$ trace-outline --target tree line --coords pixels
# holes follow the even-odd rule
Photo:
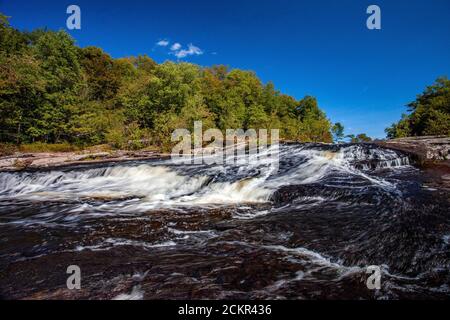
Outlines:
[[[281,139],[309,142],[332,142],[332,124],[318,105],[317,100],[310,95],[298,100],[275,89],[272,83],[263,84],[253,72],[234,69],[221,65],[206,67],[184,62],[177,63],[169,61],[159,64],[146,55],[114,59],[98,47],[79,48],[72,37],[65,32],[40,29],[29,32],[20,31],[10,26],[7,17],[0,14],[0,142],[19,145],[26,143],[56,143],[65,142],[81,146],[87,146],[106,143],[118,148],[141,148],[145,142],[163,148],[169,148],[172,131],[177,128],[191,129],[195,120],[202,120],[204,129],[218,128],[224,131],[228,128],[280,129]]]
[[[385,130],[388,138],[399,138],[413,136],[435,136],[439,135],[450,136],[450,80],[445,77],[440,77],[432,85],[427,87],[422,94],[418,95],[415,101],[408,104],[408,114],[403,114],[401,119]]]

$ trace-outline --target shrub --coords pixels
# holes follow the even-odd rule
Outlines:
[[[79,148],[75,146],[68,143],[49,144],[47,143],[37,142],[35,143],[27,144],[23,144],[19,146],[19,151],[24,152],[36,153],[41,152],[70,152],[79,150]]]
[[[17,148],[15,145],[8,143],[0,143],[0,156],[8,156],[14,154],[16,151],[17,153]]]

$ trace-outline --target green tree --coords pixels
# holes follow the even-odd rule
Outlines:
[[[360,142],[364,143],[371,142],[372,140],[372,138],[371,138],[364,133],[361,133],[356,136],[357,141]]]
[[[80,62],[86,76],[87,86],[89,94],[88,100],[101,100],[101,101],[113,98],[119,90],[120,84],[120,70],[116,68],[113,59],[99,48],[95,47],[88,47],[81,49],[81,60]]]
[[[401,120],[397,123],[392,124],[391,127],[385,129],[386,134],[388,139],[407,137],[411,135],[411,129],[410,118],[407,114],[403,114]]]
[[[299,139],[305,142],[332,142],[332,138],[330,130],[331,128],[331,123],[326,117],[323,111],[319,109],[317,101],[314,97],[307,96],[301,100],[297,108],[297,116],[300,122]]]
[[[358,143],[358,140],[354,134],[350,134],[345,137],[348,139],[350,143]]]
[[[348,138],[350,143],[367,143],[372,141],[372,139],[364,133],[362,133],[355,136],[354,134],[347,135],[346,138]]]
[[[335,142],[341,142],[344,138],[345,137],[344,130],[344,126],[340,123],[338,122],[334,124],[332,128],[332,132],[334,139]]]
[[[398,138],[408,136],[439,135],[450,135],[450,81],[445,76],[437,79],[433,85],[427,87],[422,94],[418,95],[415,101],[411,102],[408,106],[410,115],[403,115],[401,120],[385,130],[388,138]]]
[[[45,82],[45,90],[44,99],[38,104],[34,105],[32,119],[28,132],[33,141],[38,140],[48,142],[58,142],[69,138],[68,133],[68,123],[71,115],[69,111],[76,105],[80,103],[80,90],[82,87],[82,70],[79,61],[79,48],[75,46],[73,39],[66,33],[62,31],[57,32],[49,31],[37,33],[31,47],[31,51],[34,57],[39,60],[40,67],[42,71],[40,76]]]
[[[35,109],[45,102],[46,83],[42,76],[41,69],[38,61],[34,57],[25,55],[7,56],[0,54],[0,141],[13,142],[18,144],[30,141],[30,128],[35,121]]]
[[[26,35],[17,30],[13,28],[9,25],[8,17],[0,13],[0,53],[3,55],[7,55],[16,54],[22,51],[26,48],[27,43],[27,39]]]
[[[146,55],[114,59],[98,47],[79,48],[66,32],[40,29],[29,32],[22,32],[11,27],[6,16],[0,14],[0,141],[13,143],[44,142],[52,143],[67,142],[83,146],[106,143],[119,148],[139,148],[146,145],[147,141],[166,149],[170,147],[170,135],[175,128],[192,128],[194,121],[202,120],[204,129],[216,127],[224,131],[228,129],[280,129],[281,139],[322,142],[332,142],[331,125],[325,114],[319,107],[315,98],[308,96],[299,101],[292,97],[279,92],[272,83],[263,84],[254,72],[230,68],[221,65],[204,68],[194,64],[167,62],[159,64]],[[433,130],[442,130],[446,123],[434,120]],[[443,118],[438,112],[429,113],[428,119]]]

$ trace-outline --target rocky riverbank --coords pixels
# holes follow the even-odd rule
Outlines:
[[[275,173],[264,158],[247,167],[230,164],[193,167],[168,160],[135,164],[80,166],[59,170],[40,169],[36,172],[0,173],[0,231],[2,238],[0,249],[0,298],[9,299],[241,299],[343,299],[347,300],[390,299],[446,299],[450,298],[448,260],[450,214],[448,193],[430,189],[423,181],[423,171],[404,164],[404,154],[370,144],[351,145],[294,144],[280,146],[279,170]],[[382,265],[382,287],[376,291],[366,289],[367,269],[370,265]],[[81,290],[67,290],[67,265],[81,266]]]
[[[384,141],[377,141],[376,144],[382,147],[401,151],[409,154],[419,168],[423,170],[425,174],[425,183],[431,187],[443,188],[450,190],[450,137],[442,136],[425,136],[421,137],[413,137],[401,138]]]
[[[171,157],[170,155],[157,152],[158,151],[126,151],[122,150],[106,151],[96,151],[87,150],[80,152],[48,152],[28,153],[18,152],[12,155],[0,157],[0,171],[10,171],[35,170],[57,168],[81,164],[120,162],[134,160],[142,160]],[[376,141],[375,144],[381,147],[401,151],[409,154],[419,168],[423,170],[427,179],[423,182],[431,187],[442,188],[450,190],[450,137],[414,137],[395,139],[384,141]]]
[[[0,157],[0,171],[15,171],[51,168],[62,167],[80,164],[118,162],[134,160],[143,160],[168,157],[171,155],[163,154],[153,151],[131,151],[115,150],[117,151],[101,152],[54,152],[32,153],[18,153],[8,156]]]
[[[388,148],[405,152],[413,156],[418,162],[425,163],[425,162],[442,161],[450,160],[450,137],[442,136],[425,136],[421,137],[413,137],[401,138],[384,141],[377,141],[376,144]]]

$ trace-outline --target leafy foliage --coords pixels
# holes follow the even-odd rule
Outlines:
[[[445,135],[450,135],[450,81],[446,78],[438,78],[433,85],[427,87],[423,93],[417,96],[416,100],[408,104],[410,115],[403,114],[401,120],[385,130],[388,138],[398,138],[410,136]]]
[[[371,138],[364,133],[362,133],[357,135],[351,134],[346,136],[349,140],[350,143],[365,143],[372,142],[372,138]]]
[[[147,56],[114,59],[98,47],[79,48],[65,31],[36,30],[28,33],[18,31],[9,25],[7,17],[0,14],[0,142],[18,145],[30,143],[60,144],[67,143],[85,147],[91,145],[106,143],[118,148],[138,149],[149,144],[168,149],[172,131],[177,128],[192,129],[194,121],[203,120],[203,129],[218,128],[223,131],[227,129],[268,129],[279,128],[281,139],[320,142],[332,142],[331,124],[314,97],[307,96],[299,101],[276,90],[272,83],[263,84],[253,72],[219,66],[203,67],[188,63],[165,62],[159,65]],[[340,139],[343,133],[333,131]]]
[[[332,130],[333,137],[335,142],[341,142],[344,138],[345,137],[344,130],[344,126],[340,123],[338,122],[334,124],[331,130]]]

